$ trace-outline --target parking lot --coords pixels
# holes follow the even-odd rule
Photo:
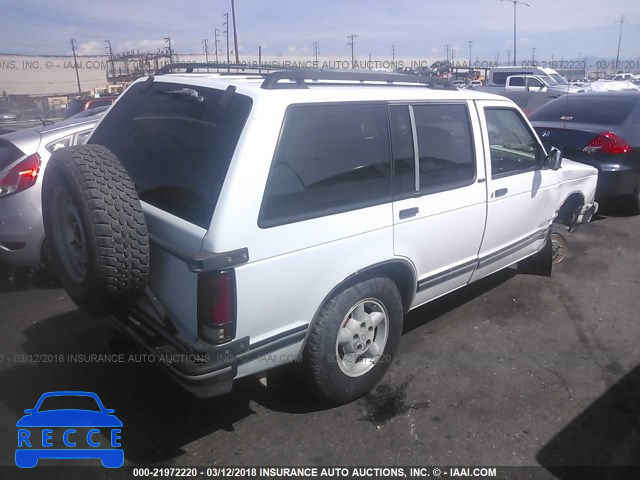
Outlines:
[[[397,359],[373,394],[339,408],[320,403],[288,379],[286,371],[274,373],[264,382],[249,378],[236,383],[233,393],[209,400],[198,400],[178,387],[155,365],[144,362],[109,363],[89,354],[107,354],[119,346],[109,322],[80,314],[61,288],[50,285],[38,274],[24,287],[11,286],[4,271],[0,291],[0,386],[0,427],[3,446],[15,444],[15,424],[25,408],[31,408],[44,390],[84,390],[98,393],[106,407],[114,409],[124,425],[122,438],[126,464],[135,465],[505,465],[542,465],[552,472],[554,466],[585,465],[640,465],[640,345],[639,249],[640,217],[606,213],[568,237],[570,253],[549,278],[504,271],[414,311],[406,319]],[[0,449],[0,465],[13,465],[13,449]]]

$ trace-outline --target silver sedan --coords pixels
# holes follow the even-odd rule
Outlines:
[[[84,143],[104,111],[88,116],[82,116],[49,125],[13,132],[0,136],[0,261],[4,261],[17,267],[33,267],[41,264],[45,236],[41,210],[41,194],[42,176],[52,152],[60,148]]]

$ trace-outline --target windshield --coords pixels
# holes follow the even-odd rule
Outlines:
[[[554,80],[554,78],[546,74],[537,74],[538,78],[546,84],[544,85],[550,86],[554,86],[559,84]]]
[[[568,81],[563,77],[560,75],[556,73],[548,75],[554,80],[556,84],[564,85],[568,85]]]

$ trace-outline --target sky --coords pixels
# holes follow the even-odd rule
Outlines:
[[[320,58],[350,56],[347,35],[356,34],[354,50],[356,58],[391,58],[393,44],[396,58],[445,58],[445,43],[456,49],[455,59],[469,58],[469,41],[473,42],[471,51],[472,59],[505,61],[508,50],[513,50],[513,5],[510,1],[490,0],[236,0],[236,15],[240,58],[244,54],[257,55],[258,46],[262,46],[264,57],[312,56],[314,42],[319,42]],[[208,38],[211,52],[214,48],[214,29],[224,30],[224,13],[231,12],[231,0],[137,0],[80,1],[76,0],[2,0],[0,7],[0,53],[65,55],[71,53],[70,38],[76,39],[80,55],[105,54],[104,40],[109,39],[115,53],[131,50],[152,51],[165,46],[164,37],[170,37],[174,51],[178,53],[202,53],[202,39]],[[586,56],[614,58],[616,54],[621,14],[625,16],[619,59],[631,60],[640,58],[640,0],[527,0],[530,6],[518,5],[517,40],[518,60],[531,60],[535,47],[535,59],[575,59]],[[225,39],[221,33],[219,49],[226,52]]]

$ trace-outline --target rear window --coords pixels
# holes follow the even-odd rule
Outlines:
[[[204,228],[208,228],[233,153],[250,111],[252,102],[249,97],[235,93],[227,95],[221,90],[187,86],[173,83],[154,82],[148,90],[143,82],[133,85],[119,102],[114,105],[91,137],[89,143],[104,145],[113,151],[124,165],[135,184],[141,200]]]
[[[623,123],[636,105],[636,101],[632,100],[627,95],[618,98],[610,96],[599,97],[580,94],[573,94],[546,103],[528,117],[533,121],[567,122],[606,125],[619,125]]]
[[[0,140],[0,171],[6,167],[16,160],[25,154],[21,151],[11,143],[6,141]]]

